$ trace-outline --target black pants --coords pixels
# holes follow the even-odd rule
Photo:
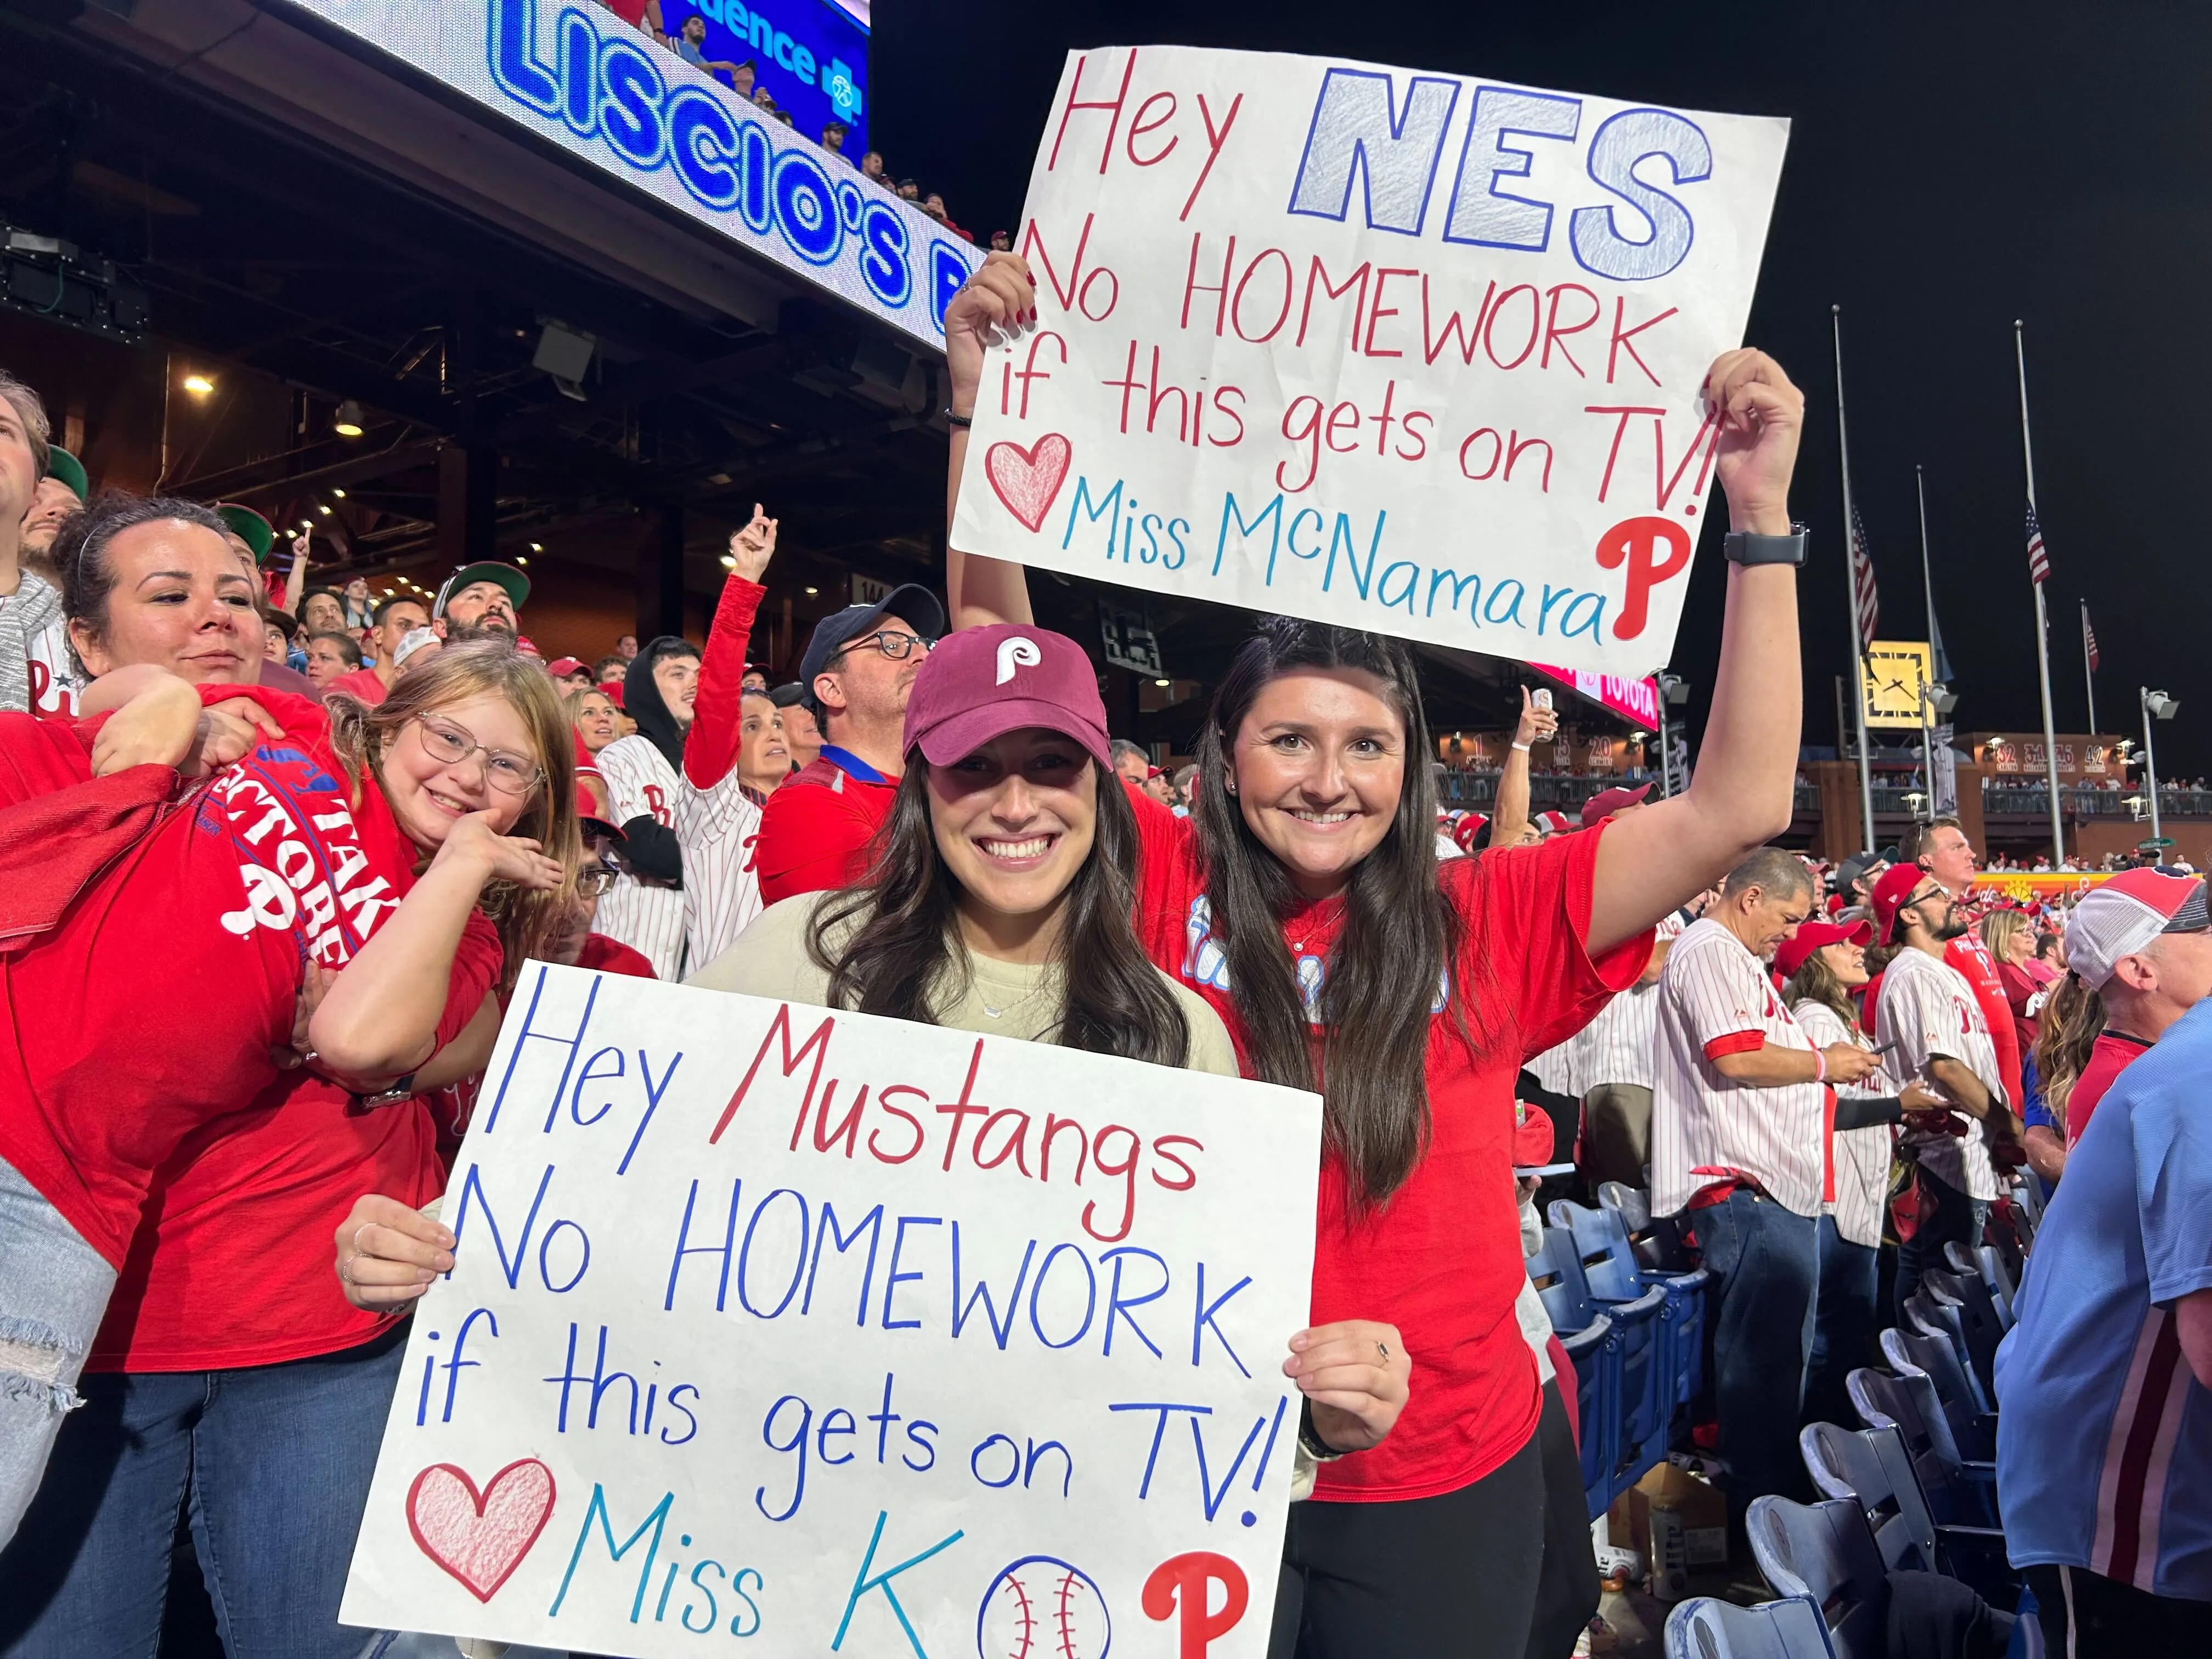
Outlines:
[[[1543,1411],[1538,1437],[1544,1480],[1543,1553],[1526,1659],[1568,1659],[1598,1607],[1601,1588],[1595,1560],[1577,1449],[1560,1390],[1575,1385],[1571,1369],[1545,1385]]]
[[[2148,1659],[2148,1656],[2203,1651],[2206,1621],[2212,1617],[2212,1602],[2159,1596],[2076,1567],[2035,1565],[2026,1568],[2026,1577],[2035,1595],[2048,1653],[2053,1659]]]
[[[1528,1659],[1547,1540],[1545,1462],[1540,1430],[1500,1468],[1467,1487],[1429,1498],[1381,1503],[1303,1502],[1291,1505],[1269,1659]],[[1573,1500],[1580,1514],[1579,1475]]]

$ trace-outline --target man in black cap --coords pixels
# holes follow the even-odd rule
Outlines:
[[[755,856],[762,900],[770,904],[799,894],[843,886],[862,874],[866,849],[890,810],[902,764],[904,712],[912,681],[945,627],[945,613],[938,599],[925,587],[901,586],[878,605],[853,605],[818,623],[801,661],[801,706],[812,714],[824,738],[819,755],[769,797]]]
[[[447,643],[456,643],[498,637],[512,643],[519,635],[519,616],[530,594],[530,579],[519,568],[498,562],[480,562],[458,568],[440,588],[432,608],[432,626]]]

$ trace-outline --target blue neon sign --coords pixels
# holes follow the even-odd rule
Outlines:
[[[851,167],[590,0],[459,0],[447,7],[424,7],[416,0],[299,0],[311,10],[620,179],[896,326],[919,342],[941,349],[945,307],[982,256],[914,208],[867,182]],[[777,64],[807,64],[827,120],[833,106],[820,87],[832,65],[852,66],[842,55],[825,59],[780,22],[769,49]],[[712,0],[749,26],[765,15],[749,0]],[[865,108],[865,90],[848,76],[854,105]],[[769,0],[786,19],[799,0]]]
[[[848,127],[844,152],[856,163],[866,148],[868,33],[854,17],[821,0],[663,0],[663,22],[672,33],[679,33],[686,18],[696,14],[707,27],[701,53],[709,61],[755,64],[758,83],[767,88],[779,106],[792,111],[797,130],[813,138],[834,118]]]

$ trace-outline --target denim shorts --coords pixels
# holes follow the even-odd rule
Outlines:
[[[114,1286],[117,1273],[8,1161],[0,1158],[0,1549],[12,1538],[43,1477],[63,1417],[80,1403],[76,1385]]]

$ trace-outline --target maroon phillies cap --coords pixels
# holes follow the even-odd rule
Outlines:
[[[1585,828],[1592,826],[1613,814],[1643,802],[1653,786],[1648,782],[1640,787],[1632,789],[1624,787],[1616,787],[1601,792],[1586,801],[1581,808],[1581,823]]]
[[[910,755],[917,747],[931,764],[952,764],[1005,732],[1028,727],[1042,727],[1073,738],[1109,772],[1112,766],[1104,708],[1097,690],[1096,671],[1082,648],[1065,635],[1023,624],[998,624],[957,631],[943,637],[916,675],[908,695],[902,749]]]
[[[1809,921],[1798,926],[1793,936],[1782,941],[1776,951],[1773,965],[1784,979],[1794,976],[1813,953],[1832,944],[1847,942],[1863,947],[1871,942],[1873,933],[1871,924],[1863,921],[1852,927]]]

